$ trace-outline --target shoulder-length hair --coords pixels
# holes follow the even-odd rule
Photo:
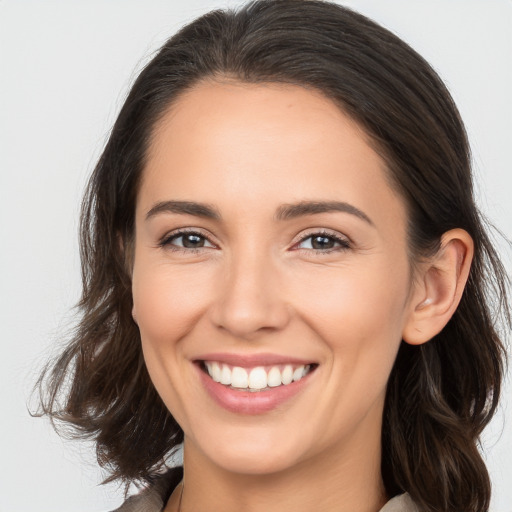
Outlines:
[[[480,512],[488,509],[490,497],[489,476],[478,449],[478,437],[496,410],[506,354],[495,325],[499,312],[510,326],[506,273],[486,232],[474,200],[468,140],[459,113],[445,85],[427,62],[397,36],[349,8],[318,0],[254,0],[235,10],[215,10],[193,21],[168,40],[138,76],[119,114],[103,152],[90,179],[83,204],[81,219],[81,248],[83,292],[79,305],[82,316],[72,339],[58,359],[45,369],[39,381],[42,410],[60,425],[72,425],[79,436],[95,439],[99,463],[110,470],[110,480],[150,483],[170,453],[183,441],[183,432],[161,400],[151,382],[142,355],[140,333],[132,318],[131,271],[135,202],[153,128],[179,95],[202,80],[234,79],[246,83],[285,83],[320,91],[363,128],[387,166],[391,182],[402,195],[408,210],[408,245],[412,262],[437,250],[441,235],[452,228],[464,228],[474,240],[475,253],[469,279],[457,311],[444,329],[428,343],[416,347],[402,343],[388,383],[382,434],[382,474],[389,496],[407,491],[425,512],[459,510]]]

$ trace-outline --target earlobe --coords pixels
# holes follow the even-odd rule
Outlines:
[[[403,340],[410,344],[418,345],[429,341],[445,327],[457,308],[469,275],[474,249],[473,239],[464,229],[454,229],[447,232],[442,236],[440,247],[436,254],[422,265],[421,275],[417,278],[408,316],[402,335]]]

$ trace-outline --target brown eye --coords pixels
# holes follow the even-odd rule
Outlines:
[[[332,237],[328,237],[321,235],[323,236],[317,235],[319,236],[314,236],[313,235],[311,244],[313,249],[328,249],[333,248],[336,242],[335,241]]]
[[[160,242],[160,246],[174,250],[182,251],[187,250],[193,251],[196,249],[215,247],[205,236],[197,232],[187,231],[179,231],[181,232],[176,232],[166,237]]]
[[[190,233],[191,234],[182,235],[177,238],[182,238],[183,242],[182,240],[183,247],[190,248],[203,247],[205,242],[205,238],[201,236],[196,234]]]
[[[327,252],[340,250],[344,250],[350,248],[350,244],[348,240],[337,235],[329,233],[314,233],[303,238],[298,245],[299,250],[300,249],[312,250],[314,252]]]

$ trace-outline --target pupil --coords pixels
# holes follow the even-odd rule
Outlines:
[[[191,248],[199,246],[202,246],[201,241],[202,241],[202,237],[192,234],[188,234],[190,235],[186,235],[183,239],[183,245],[186,247]]]
[[[317,237],[313,237],[312,246],[316,249],[321,249],[332,248],[333,240],[328,237],[322,236],[315,236]]]

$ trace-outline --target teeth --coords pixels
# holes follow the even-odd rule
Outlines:
[[[271,367],[268,371],[262,366],[253,368],[249,371],[241,367],[231,367],[225,364],[221,364],[217,362],[205,362],[206,368],[209,374],[215,382],[219,382],[224,385],[239,389],[256,391],[288,384],[300,380],[310,372],[311,365],[303,365],[296,367],[286,364],[282,370],[277,366]]]
[[[291,383],[293,379],[293,370],[291,365],[286,365],[282,373],[282,383],[283,385],[287,385]]]
[[[220,367],[218,363],[214,362],[213,364],[212,362],[212,377],[214,381],[219,382],[220,382],[221,378],[221,371]]]
[[[251,389],[263,389],[267,387],[267,373],[263,367],[257,367],[252,369],[249,375],[248,386]]]
[[[231,371],[227,365],[223,365],[222,368],[221,377],[220,382],[225,385],[231,385]]]
[[[249,383],[248,373],[244,368],[238,367],[233,367],[231,375],[231,386],[238,388],[247,388]]]
[[[268,386],[271,387],[276,387],[281,385],[282,384],[281,377],[281,373],[278,367],[272,367],[268,374],[267,381]]]
[[[293,373],[293,381],[297,381],[301,379],[305,374],[304,372],[305,368],[306,367],[298,367]]]

